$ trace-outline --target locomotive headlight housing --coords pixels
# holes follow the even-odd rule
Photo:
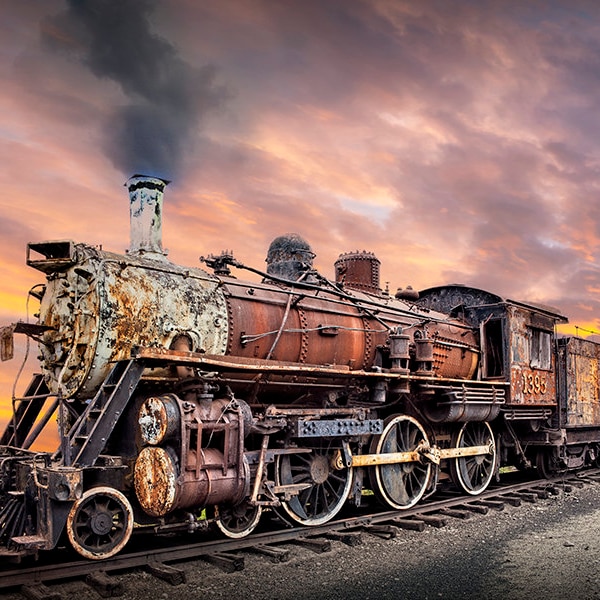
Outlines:
[[[81,469],[66,467],[60,467],[56,469],[50,469],[44,470],[47,477],[47,486],[49,497],[54,500],[63,501],[76,500],[81,497],[83,490],[83,473]]]
[[[179,430],[181,417],[178,402],[176,396],[169,394],[157,397],[150,397],[145,400],[139,409],[138,420],[141,437],[144,443],[152,445],[157,445],[170,438]]]

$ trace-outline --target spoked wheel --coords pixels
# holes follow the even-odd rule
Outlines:
[[[247,502],[243,502],[235,506],[221,506],[215,507],[215,511],[216,523],[219,529],[227,536],[231,538],[242,538],[250,534],[257,526],[261,518],[262,510],[262,506],[254,506]]]
[[[69,513],[67,523],[67,531],[68,537],[74,549],[85,558],[98,560],[113,556],[121,550],[129,540],[133,529],[134,518],[132,508],[128,500],[121,492],[109,487],[97,487],[89,490],[74,504]]]
[[[491,449],[490,453],[455,458],[450,460],[450,470],[452,479],[455,485],[471,495],[477,495],[483,492],[488,486],[494,474],[497,456],[494,441],[494,434],[488,422],[469,422],[464,424],[453,437],[453,447],[466,448],[477,446],[487,446]]]
[[[352,468],[337,470],[332,466],[336,456],[336,448],[329,444],[325,443],[308,453],[278,455],[276,462],[276,481],[278,485],[305,485],[302,489],[288,501],[282,503],[283,510],[295,521],[304,525],[315,526],[328,522],[342,509],[350,491],[352,483]]]
[[[378,497],[393,508],[400,509],[408,509],[417,503],[421,498],[426,490],[429,480],[431,469],[431,463],[413,462],[377,465],[373,467],[374,483],[374,491]],[[418,421],[412,417],[405,415],[401,415],[386,419],[382,433],[373,440],[370,451],[373,454],[397,453],[414,451],[421,442],[428,444],[427,434]]]

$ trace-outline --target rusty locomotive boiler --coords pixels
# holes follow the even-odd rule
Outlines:
[[[280,236],[269,247],[265,273],[241,264],[228,252],[201,259],[206,268],[181,267],[168,260],[161,241],[162,196],[167,181],[136,175],[128,181],[131,212],[131,248],[123,255],[67,240],[28,244],[27,264],[45,274],[47,280],[29,293],[40,302],[37,324],[12,324],[1,331],[3,358],[10,358],[13,333],[23,333],[38,341],[40,367],[22,397],[13,399],[13,415],[0,440],[0,555],[21,556],[51,549],[68,541],[81,556],[102,560],[122,550],[134,532],[202,531],[214,526],[229,537],[245,537],[256,528],[265,509],[284,521],[308,526],[326,523],[347,507],[361,505],[368,489],[387,507],[406,510],[447,482],[474,496],[486,490],[502,463],[537,468],[543,475],[597,461],[599,438],[598,389],[585,373],[597,373],[600,352],[593,342],[571,338],[556,340],[555,326],[566,319],[550,308],[512,301],[481,290],[459,286],[432,288],[417,294],[410,288],[392,295],[380,289],[378,258],[367,252],[342,253],[335,265],[335,281],[329,281],[313,268],[314,253],[307,242],[295,234]],[[55,453],[34,451],[31,446],[55,414],[60,441]],[[231,270],[252,272],[248,278],[234,276]]]

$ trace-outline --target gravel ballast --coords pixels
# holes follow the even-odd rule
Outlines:
[[[165,600],[173,598],[280,600],[304,599],[309,600],[422,600],[467,598],[487,600],[556,599],[586,600],[600,597],[600,484],[586,484],[583,488],[566,491],[532,504],[524,503],[519,507],[506,506],[503,511],[492,510],[486,515],[474,515],[466,521],[450,519],[444,528],[427,527],[424,532],[400,531],[397,537],[386,540],[364,533],[362,545],[350,547],[338,541],[332,542],[332,552],[318,554],[298,546],[289,546],[290,560],[275,565],[260,555],[245,553],[245,570],[227,574],[202,560],[184,563],[188,583],[178,586],[172,586],[141,571],[121,577],[126,590],[124,598],[131,600]],[[65,596],[83,600],[100,598],[97,593],[80,582],[71,582],[51,587]],[[8,594],[6,599],[21,598],[19,594]]]

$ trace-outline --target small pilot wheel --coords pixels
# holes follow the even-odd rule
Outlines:
[[[81,555],[86,558],[97,560],[108,558],[119,552],[126,544],[130,538],[133,528],[134,519],[132,507],[127,499],[121,492],[109,487],[97,487],[86,491],[80,499],[74,504],[69,513],[67,523],[67,531],[68,537],[74,549]]]
[[[372,469],[371,475],[375,494],[383,501],[395,509],[407,509],[415,505],[422,497],[427,488],[431,470],[431,463],[427,462],[414,461],[402,463],[375,465]],[[411,452],[415,450],[422,441],[428,445],[427,434],[419,422],[412,417],[405,415],[399,415],[386,419],[382,433],[374,438],[370,450],[372,454],[381,454]]]
[[[468,422],[463,425],[453,437],[453,446],[459,448],[467,448],[475,446],[486,446],[492,449],[490,453],[455,458],[450,460],[450,470],[452,479],[455,485],[471,495],[477,495],[481,493],[487,488],[493,477],[496,464],[496,450],[494,442],[494,434],[488,422]]]
[[[262,506],[254,506],[247,502],[243,502],[235,506],[215,506],[215,520],[218,527],[227,537],[234,538],[242,538],[250,534],[257,526],[261,518],[262,510]]]

